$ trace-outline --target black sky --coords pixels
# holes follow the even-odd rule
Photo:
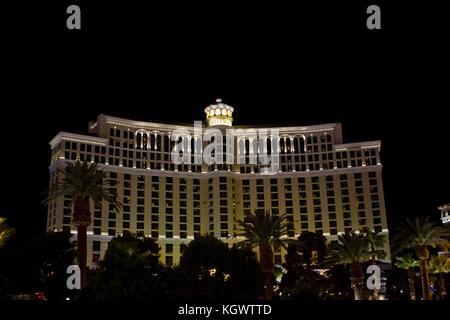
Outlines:
[[[0,213],[8,216],[23,234],[44,231],[45,209],[40,204],[47,181],[50,152],[48,141],[59,131],[86,133],[87,123],[101,113],[142,120],[190,123],[204,118],[203,109],[218,97],[234,107],[235,124],[310,124],[342,122],[345,142],[382,139],[382,155],[386,204],[391,229],[407,216],[431,215],[438,219],[437,205],[450,202],[449,127],[445,110],[448,106],[448,55],[446,31],[441,12],[430,7],[396,7],[381,2],[383,30],[373,32],[366,30],[364,4],[322,4],[296,6],[278,1],[265,4],[255,2],[244,7],[237,2],[212,5],[168,3],[159,7],[114,3],[93,5],[80,1],[86,28],[77,33],[65,30],[64,3],[45,4],[30,11],[11,11],[12,18],[7,22],[12,31],[6,34],[4,81],[2,99],[2,124],[3,150],[0,159],[3,189]],[[35,12],[42,12],[41,20],[35,17]]]

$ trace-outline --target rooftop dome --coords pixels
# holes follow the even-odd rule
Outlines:
[[[232,115],[234,108],[222,102],[222,99],[216,99],[216,103],[212,104],[204,109],[207,117],[207,122],[208,126],[222,125],[223,126],[232,126],[232,122],[233,120]]]

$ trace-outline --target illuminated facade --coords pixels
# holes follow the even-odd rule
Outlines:
[[[450,227],[450,204],[448,204],[444,205],[437,208],[441,211],[441,219],[443,224],[449,227]]]
[[[205,150],[206,143],[192,125],[176,125],[135,121],[100,114],[96,121],[89,124],[88,135],[60,132],[50,142],[52,153],[50,171],[50,182],[55,182],[58,176],[57,169],[63,167],[66,161],[78,160],[98,163],[109,175],[111,186],[117,190],[123,209],[116,214],[105,202],[98,208],[92,207],[93,221],[88,230],[88,265],[94,265],[103,255],[111,238],[126,231],[156,239],[161,247],[161,261],[169,265],[178,263],[184,247],[197,234],[211,234],[230,244],[238,240],[234,236],[237,219],[242,221],[244,213],[259,210],[270,210],[274,214],[286,213],[289,224],[288,237],[296,237],[304,230],[325,234],[329,241],[337,241],[337,235],[348,230],[359,230],[365,226],[388,235],[382,180],[382,166],[380,160],[380,141],[375,141],[343,144],[341,124],[269,128],[276,131],[278,135],[268,135],[261,140],[267,141],[267,146],[258,145],[258,141],[245,130],[233,138],[237,148],[222,150],[227,159],[242,159],[242,163],[207,164],[197,155],[192,155],[190,163],[177,164],[172,161],[171,152],[177,143],[171,139],[174,132],[181,130],[187,134],[189,141],[186,147],[190,151],[196,149]],[[47,225],[48,231],[68,229],[76,233],[76,228],[71,225],[70,198],[61,198],[49,204]],[[245,128],[232,125],[233,108],[219,100],[205,109],[206,119],[203,129],[215,127],[219,130]],[[263,151],[278,155],[279,167],[271,174],[263,174],[266,166],[250,161],[252,156]],[[284,253],[276,251],[275,262],[279,263]],[[265,128],[254,128],[264,133]]]

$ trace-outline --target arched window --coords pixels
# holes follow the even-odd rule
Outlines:
[[[185,150],[184,149],[183,145],[182,141],[183,143],[183,138],[182,136],[178,136],[177,141],[176,139],[176,143],[179,147],[181,144],[181,150],[179,149],[178,151],[181,157],[182,156],[183,156]]]
[[[332,140],[332,138],[330,134],[328,134],[327,137],[327,142],[331,142]]]
[[[155,148],[155,136],[154,134],[150,134],[150,141],[149,148],[150,150],[154,150]]]
[[[141,133],[137,133],[136,136],[136,149],[141,149],[142,140],[142,136]]]
[[[312,138],[310,135],[307,139],[307,143],[308,145],[312,144]]]
[[[292,152],[294,153],[298,153],[299,151],[299,138],[297,137],[296,136],[293,140]]]
[[[313,136],[313,143],[315,144],[319,143],[318,142],[317,136]]]
[[[295,148],[295,152],[298,153],[304,153],[305,151],[305,138],[302,136],[296,136],[292,142],[293,145],[291,145],[294,150]]]
[[[304,153],[305,151],[305,143],[304,138],[301,138],[299,139],[300,145],[299,147],[300,153]]]
[[[113,128],[110,128],[110,136],[114,136],[115,133]]]
[[[285,139],[286,138],[281,138],[280,141],[280,150],[282,154],[284,154],[286,150]]]
[[[290,153],[292,152],[291,147],[291,140],[290,138],[286,138],[286,143],[285,141],[286,147],[286,153]]]
[[[156,140],[156,150],[159,150],[160,151],[162,147],[161,135],[157,135]]]
[[[194,137],[190,137],[190,149],[191,163],[194,164],[197,162],[195,156],[195,150],[196,138]]]
[[[116,137],[119,137],[120,139],[120,130],[118,129],[116,129]]]
[[[176,141],[172,141],[172,137],[171,137],[169,142],[170,146],[170,149],[171,151],[174,150],[175,146],[177,142]]]
[[[128,131],[124,130],[123,133],[123,138],[128,139]]]
[[[325,143],[326,142],[326,138],[325,135],[322,135],[320,138],[321,143]]]
[[[266,142],[267,150],[267,155],[271,155],[272,149],[272,144],[271,144],[272,142],[270,138],[267,138]]]
[[[148,146],[148,136],[145,132],[142,137],[143,143],[142,143],[144,151],[145,150],[147,150]]]
[[[250,154],[250,141],[247,139],[245,139],[245,153],[246,155]]]
[[[133,139],[134,135],[133,132],[129,132],[129,139]]]
[[[164,139],[163,137],[164,143],[164,151],[166,152],[170,152],[170,144],[169,137],[168,135],[164,135]]]
[[[196,141],[194,137],[191,137],[191,141],[190,146],[191,149],[190,150],[191,154],[193,154],[195,150],[195,141]]]

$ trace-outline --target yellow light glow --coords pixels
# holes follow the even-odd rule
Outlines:
[[[214,268],[210,269],[208,271],[210,275],[210,276],[214,276],[215,275],[217,270]]]

